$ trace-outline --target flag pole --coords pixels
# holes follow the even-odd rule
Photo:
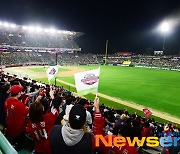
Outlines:
[[[56,57],[55,62],[56,60],[56,67],[57,65],[57,50],[56,53]],[[56,75],[55,77],[55,87],[56,85]]]
[[[107,58],[108,46],[108,40],[106,40],[106,46],[105,59],[105,66],[107,62]]]
[[[96,94],[95,98],[97,98],[98,94],[98,88]],[[99,65],[99,69],[100,71],[100,67]],[[100,74],[100,73],[99,72],[99,74]],[[99,81],[98,80],[98,82],[99,82]],[[99,86],[99,85],[98,84],[98,86]]]

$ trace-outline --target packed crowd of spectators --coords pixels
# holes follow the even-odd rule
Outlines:
[[[42,65],[43,64],[55,64],[56,60],[56,56],[55,53],[43,52],[4,52],[2,53],[1,54],[1,59],[2,65],[25,65],[38,64]],[[74,65],[93,64],[97,64],[101,62],[101,59],[99,58],[94,54],[90,54],[76,53],[78,54],[72,53],[58,53],[57,60],[59,65]]]
[[[30,52],[25,51],[27,52],[2,52],[0,56],[1,56],[1,64],[4,65],[28,65],[37,64],[35,65],[55,64],[56,62],[56,56],[54,52]],[[127,57],[115,57],[112,55],[108,55],[107,61],[107,64],[121,64],[125,61],[131,61],[133,65],[138,66],[158,67],[160,68],[164,67],[165,68],[174,68],[179,69],[180,67],[180,58],[178,57],[167,56],[165,57],[145,56],[141,57],[137,56]],[[58,64],[61,65],[78,65],[99,64],[103,64],[105,61],[104,56],[102,55],[87,53],[80,53],[82,52],[74,53],[69,53],[66,52],[62,53],[58,53],[57,60]]]
[[[61,36],[56,34],[57,35],[50,35],[45,33],[41,34],[37,33],[28,33],[16,32],[4,31],[0,31],[0,45],[16,46],[23,47],[32,47],[55,48],[78,49],[80,48],[78,46],[70,36],[62,35]]]
[[[24,65],[37,64],[35,63],[39,64],[43,62],[41,58],[38,55],[38,54],[31,52],[3,52],[5,53],[1,53],[1,64],[6,66],[9,65]]]
[[[15,46],[22,43],[22,38],[20,37],[17,36],[19,35],[15,35],[11,34],[11,36],[9,33],[5,33],[0,31],[0,45],[6,44],[11,45],[15,45]]]
[[[78,65],[93,64],[99,64],[101,61],[100,57],[99,59],[95,54],[88,53],[88,54],[79,53],[77,54],[60,54],[58,57],[60,61],[60,63],[68,65],[69,64]]]
[[[180,57],[179,59],[175,59],[172,57],[168,57],[164,58],[151,58],[135,59],[131,60],[133,61],[135,65],[140,65],[159,67],[175,68],[180,68]]]
[[[176,68],[180,68],[180,57],[176,56],[144,56],[140,55],[126,56],[118,56],[114,54],[110,55],[108,55],[107,62],[111,64],[121,64],[125,61],[130,61],[136,66],[140,65],[141,66],[158,67]],[[103,55],[100,56],[103,57]]]
[[[105,106],[102,101],[100,106],[99,97],[95,97],[94,101],[89,100],[75,96],[74,94],[60,86],[52,86],[25,78],[20,78],[15,75],[11,75],[8,73],[1,72],[0,77],[0,123],[3,132],[17,151],[25,147],[26,139],[27,137],[34,141],[32,148],[28,143],[28,150],[35,153],[64,153],[68,154],[73,153],[83,154],[102,153],[131,154],[142,153],[143,149],[149,148],[145,145],[142,147],[125,145],[121,147],[114,146],[106,147],[100,142],[99,148],[95,146],[95,135],[103,135],[108,142],[108,135],[112,135],[113,138],[117,136],[135,138],[133,137],[143,138],[141,137],[155,136],[159,137],[164,136],[168,136],[172,137],[179,136],[180,130],[175,124],[165,124],[157,122],[153,119],[149,119],[138,115],[136,113],[130,114],[127,109],[116,109]],[[180,144],[176,147],[161,148],[163,154],[168,153],[174,154],[180,152]]]

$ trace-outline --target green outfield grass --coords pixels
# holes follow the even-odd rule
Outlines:
[[[122,99],[123,100],[135,103],[158,110],[159,111],[168,113],[176,117],[180,118],[180,72],[176,72],[163,70],[152,69],[142,68],[127,67],[111,66],[101,66],[100,80],[99,87],[99,92],[107,95]],[[70,77],[58,77],[58,79],[74,84],[74,76]],[[98,68],[98,66],[79,66],[88,69],[93,69]],[[116,106],[113,102],[113,107],[117,107]],[[41,70],[44,68],[40,68]],[[45,79],[41,79],[41,81],[43,80]],[[59,70],[63,71],[62,69]]]
[[[99,92],[102,93],[128,101],[132,102],[148,107],[155,109],[159,111],[168,113],[176,117],[180,118],[180,73],[171,71],[161,70],[142,68],[127,67],[111,66],[101,66],[101,70],[99,88]],[[60,79],[74,84],[74,78],[72,77],[60,78]],[[98,66],[81,66],[90,69],[98,68]]]

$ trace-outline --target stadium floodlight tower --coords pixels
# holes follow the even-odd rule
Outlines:
[[[163,21],[165,22],[162,22],[160,26],[160,30],[163,34],[164,35],[163,40],[163,47],[162,49],[164,52],[165,48],[165,43],[166,35],[170,30],[170,23],[166,22],[168,21]]]

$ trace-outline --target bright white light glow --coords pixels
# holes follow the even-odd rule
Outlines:
[[[170,24],[167,22],[163,22],[160,27],[161,31],[165,33],[165,32],[169,32],[170,28]]]
[[[10,24],[11,29],[12,28],[16,28],[16,25],[14,24]]]
[[[44,27],[44,32],[49,32],[49,29],[45,28]]]
[[[70,32],[66,31],[63,30],[62,33],[64,34],[68,34]]]
[[[56,31],[57,30],[52,28],[48,30],[51,32],[49,33],[55,33]]]
[[[22,28],[23,30],[27,30],[28,28],[28,26],[23,26]]]
[[[58,30],[57,33],[62,33],[62,31],[60,30]]]
[[[9,23],[5,22],[2,24],[6,27],[9,27],[10,26]]]
[[[44,30],[40,27],[36,27],[35,30],[37,32],[42,32]]]
[[[11,29],[20,28],[22,30],[26,30],[32,32],[39,32],[37,33],[43,32],[53,34],[60,34],[69,35],[73,35],[76,33],[70,32],[72,31],[58,30],[52,27],[50,28],[42,28],[44,27],[29,25],[31,26],[21,25],[17,25],[13,23],[11,23],[0,21],[0,26],[2,26],[6,28],[13,28]],[[163,29],[162,31],[167,31]]]
[[[69,32],[70,36],[71,35],[75,34],[73,32]]]
[[[33,31],[35,31],[35,27],[31,26],[30,27],[29,25],[28,30]]]

